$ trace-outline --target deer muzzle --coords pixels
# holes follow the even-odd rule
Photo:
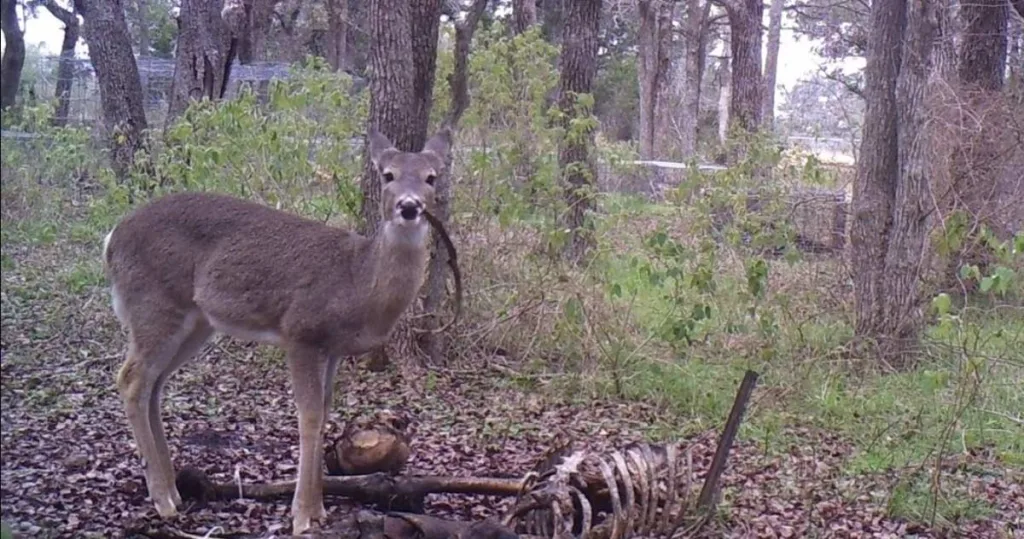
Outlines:
[[[403,197],[396,203],[396,211],[405,221],[414,221],[418,219],[423,212],[424,206],[422,200],[412,197]]]

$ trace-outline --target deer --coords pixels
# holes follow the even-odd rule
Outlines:
[[[161,394],[170,376],[198,353],[215,333],[283,349],[298,418],[299,450],[297,482],[291,506],[292,533],[298,536],[324,520],[322,431],[332,405],[333,382],[340,358],[358,356],[382,346],[423,285],[429,257],[429,211],[434,207],[435,183],[445,169],[451,145],[451,130],[445,126],[426,142],[421,152],[400,152],[388,138],[372,127],[367,134],[368,156],[381,177],[380,220],[377,232],[365,236],[254,202],[211,192],[188,192],[163,195],[129,212],[103,240],[103,260],[114,313],[127,333],[127,350],[115,382],[143,467],[149,496],[160,518],[173,518],[182,504],[161,416]]]

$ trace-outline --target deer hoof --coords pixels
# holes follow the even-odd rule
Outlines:
[[[314,521],[324,522],[327,516],[327,512],[321,502],[318,509],[307,511],[295,511],[293,519],[293,535],[299,535],[304,533],[311,529]]]
[[[155,501],[155,507],[157,512],[161,518],[168,519],[177,515],[177,505],[172,495],[168,495]]]

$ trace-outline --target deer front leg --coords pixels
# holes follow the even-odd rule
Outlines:
[[[328,368],[328,360],[319,352],[308,347],[296,346],[289,351],[288,360],[299,424],[299,457],[298,478],[292,504],[293,535],[302,534],[310,528],[314,520],[323,521],[326,517],[326,511],[323,505],[322,480],[322,433],[325,411],[325,379]]]

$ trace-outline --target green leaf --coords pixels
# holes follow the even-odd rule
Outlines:
[[[996,276],[985,276],[981,281],[980,286],[980,291],[988,293],[996,283]]]
[[[951,297],[946,293],[940,293],[932,299],[932,306],[939,315],[944,315],[949,313],[951,306]]]

